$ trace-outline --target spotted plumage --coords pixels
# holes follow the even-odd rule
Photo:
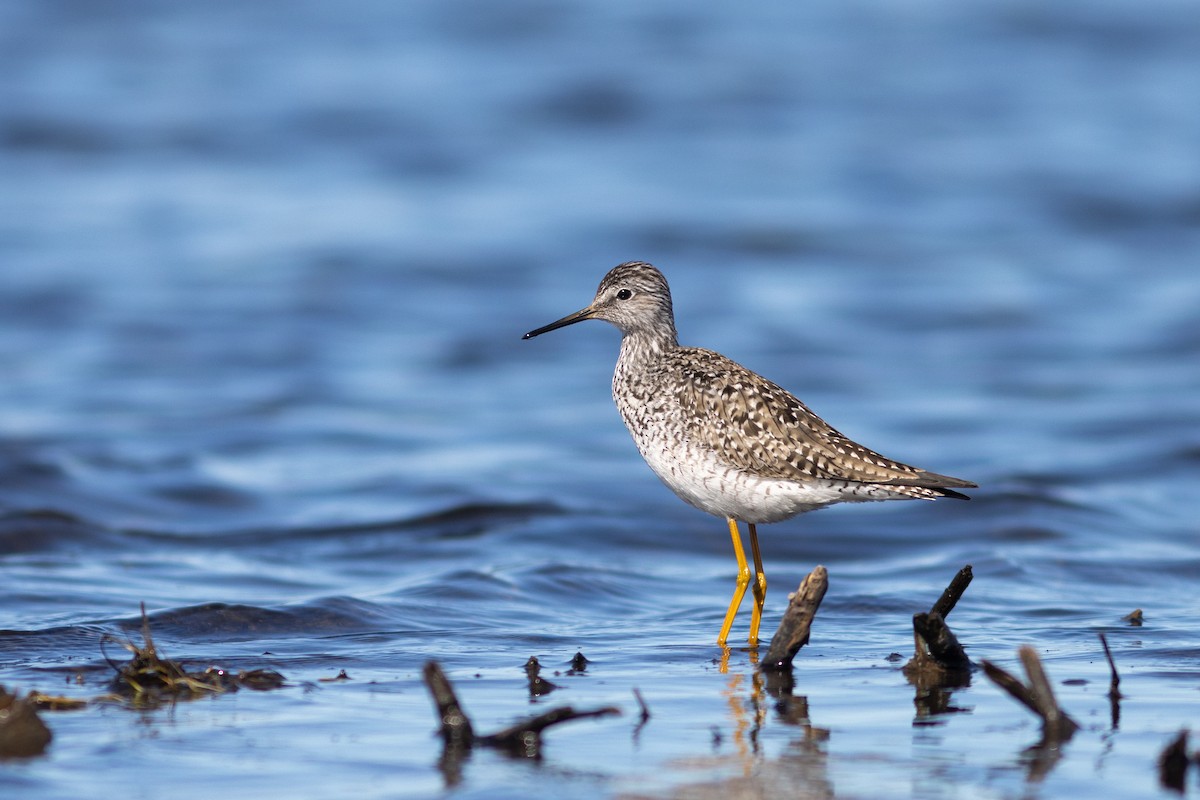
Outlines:
[[[845,437],[783,388],[714,351],[678,345],[670,289],[661,272],[646,262],[629,262],[613,268],[602,280],[592,303],[580,311],[525,335],[525,339],[587,319],[602,319],[618,327],[624,335],[613,379],[613,399],[642,456],[661,480],[688,504],[728,520],[739,562],[739,585],[719,640],[723,644],[749,575],[735,522],[748,522],[758,578],[750,639],[755,642],[765,584],[758,552],[755,524],[774,522],[835,503],[899,499],[967,498],[954,489],[975,487],[971,482],[928,471],[889,459]]]

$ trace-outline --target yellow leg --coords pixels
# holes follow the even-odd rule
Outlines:
[[[738,572],[735,589],[717,640],[719,646],[724,647],[736,615],[750,581],[750,571],[745,555],[736,521],[732,517],[727,520],[738,565]]]
[[[756,526],[750,523],[748,526],[755,571],[755,580],[752,591],[754,600],[749,637],[749,643],[752,647],[758,645],[758,636],[766,594],[767,582],[763,568],[757,536]]]

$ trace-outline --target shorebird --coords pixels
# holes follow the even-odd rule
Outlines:
[[[647,262],[623,262],[604,275],[591,305],[522,336],[524,340],[592,318],[616,325],[623,335],[612,383],[613,399],[641,455],[653,471],[683,502],[727,520],[738,568],[736,586],[716,642],[724,647],[748,585],[754,587],[749,645],[757,645],[767,585],[757,537],[757,525],[777,522],[836,503],[885,500],[954,498],[970,499],[954,489],[976,488],[976,484],[891,460],[845,437],[783,388],[716,352],[678,344],[670,290],[662,272]],[[753,583],[737,523],[747,524],[754,569]]]

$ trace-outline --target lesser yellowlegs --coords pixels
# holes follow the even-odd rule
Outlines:
[[[736,586],[717,641],[724,646],[747,587],[752,585],[754,602],[749,637],[752,646],[757,644],[766,586],[755,525],[776,522],[835,503],[901,499],[967,498],[955,488],[974,488],[976,484],[893,461],[854,442],[835,430],[786,390],[714,351],[678,345],[669,287],[662,273],[647,262],[627,262],[612,269],[603,279],[590,306],[524,335],[524,340],[586,319],[601,319],[614,325],[624,334],[612,384],[614,401],[643,458],[659,478],[685,502],[727,521],[738,566]],[[755,575],[753,584],[737,522],[747,523]]]

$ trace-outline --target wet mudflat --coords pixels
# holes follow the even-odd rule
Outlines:
[[[79,709],[37,711],[53,736],[43,754],[0,761],[0,792],[19,797],[534,797],[1165,797],[1157,761],[1182,728],[1200,726],[1200,551],[1196,548],[1200,466],[1200,195],[1200,107],[1191,102],[1200,14],[1179,4],[843,6],[472,5],[363,3],[348,11],[319,4],[5,5],[0,16],[0,546],[0,685],[84,702]],[[683,506],[643,466],[607,397],[617,333],[594,322],[526,343],[522,332],[585,305],[608,267],[636,257],[657,263],[672,283],[681,342],[715,348],[790,389],[846,434],[894,457],[979,482],[973,501],[841,507],[759,530],[770,584],[764,629],[775,630],[799,581],[822,564],[830,582],[784,692],[758,670],[766,651],[713,645],[736,573],[723,523]],[[142,602],[157,651],[192,674],[281,676],[282,682],[147,703],[111,690],[116,667],[132,657],[113,640],[143,641]],[[438,662],[476,731],[485,736],[559,708],[621,710],[546,727],[535,758],[484,745],[448,761],[424,670]],[[909,683],[914,623],[966,563],[975,577],[946,620],[975,667],[948,693]],[[1080,727],[1067,741],[1039,750],[1043,724],[981,672],[984,659],[1026,680],[1020,646],[1035,650],[1061,707]],[[1122,681],[1116,706],[1098,633],[1105,634]]]

